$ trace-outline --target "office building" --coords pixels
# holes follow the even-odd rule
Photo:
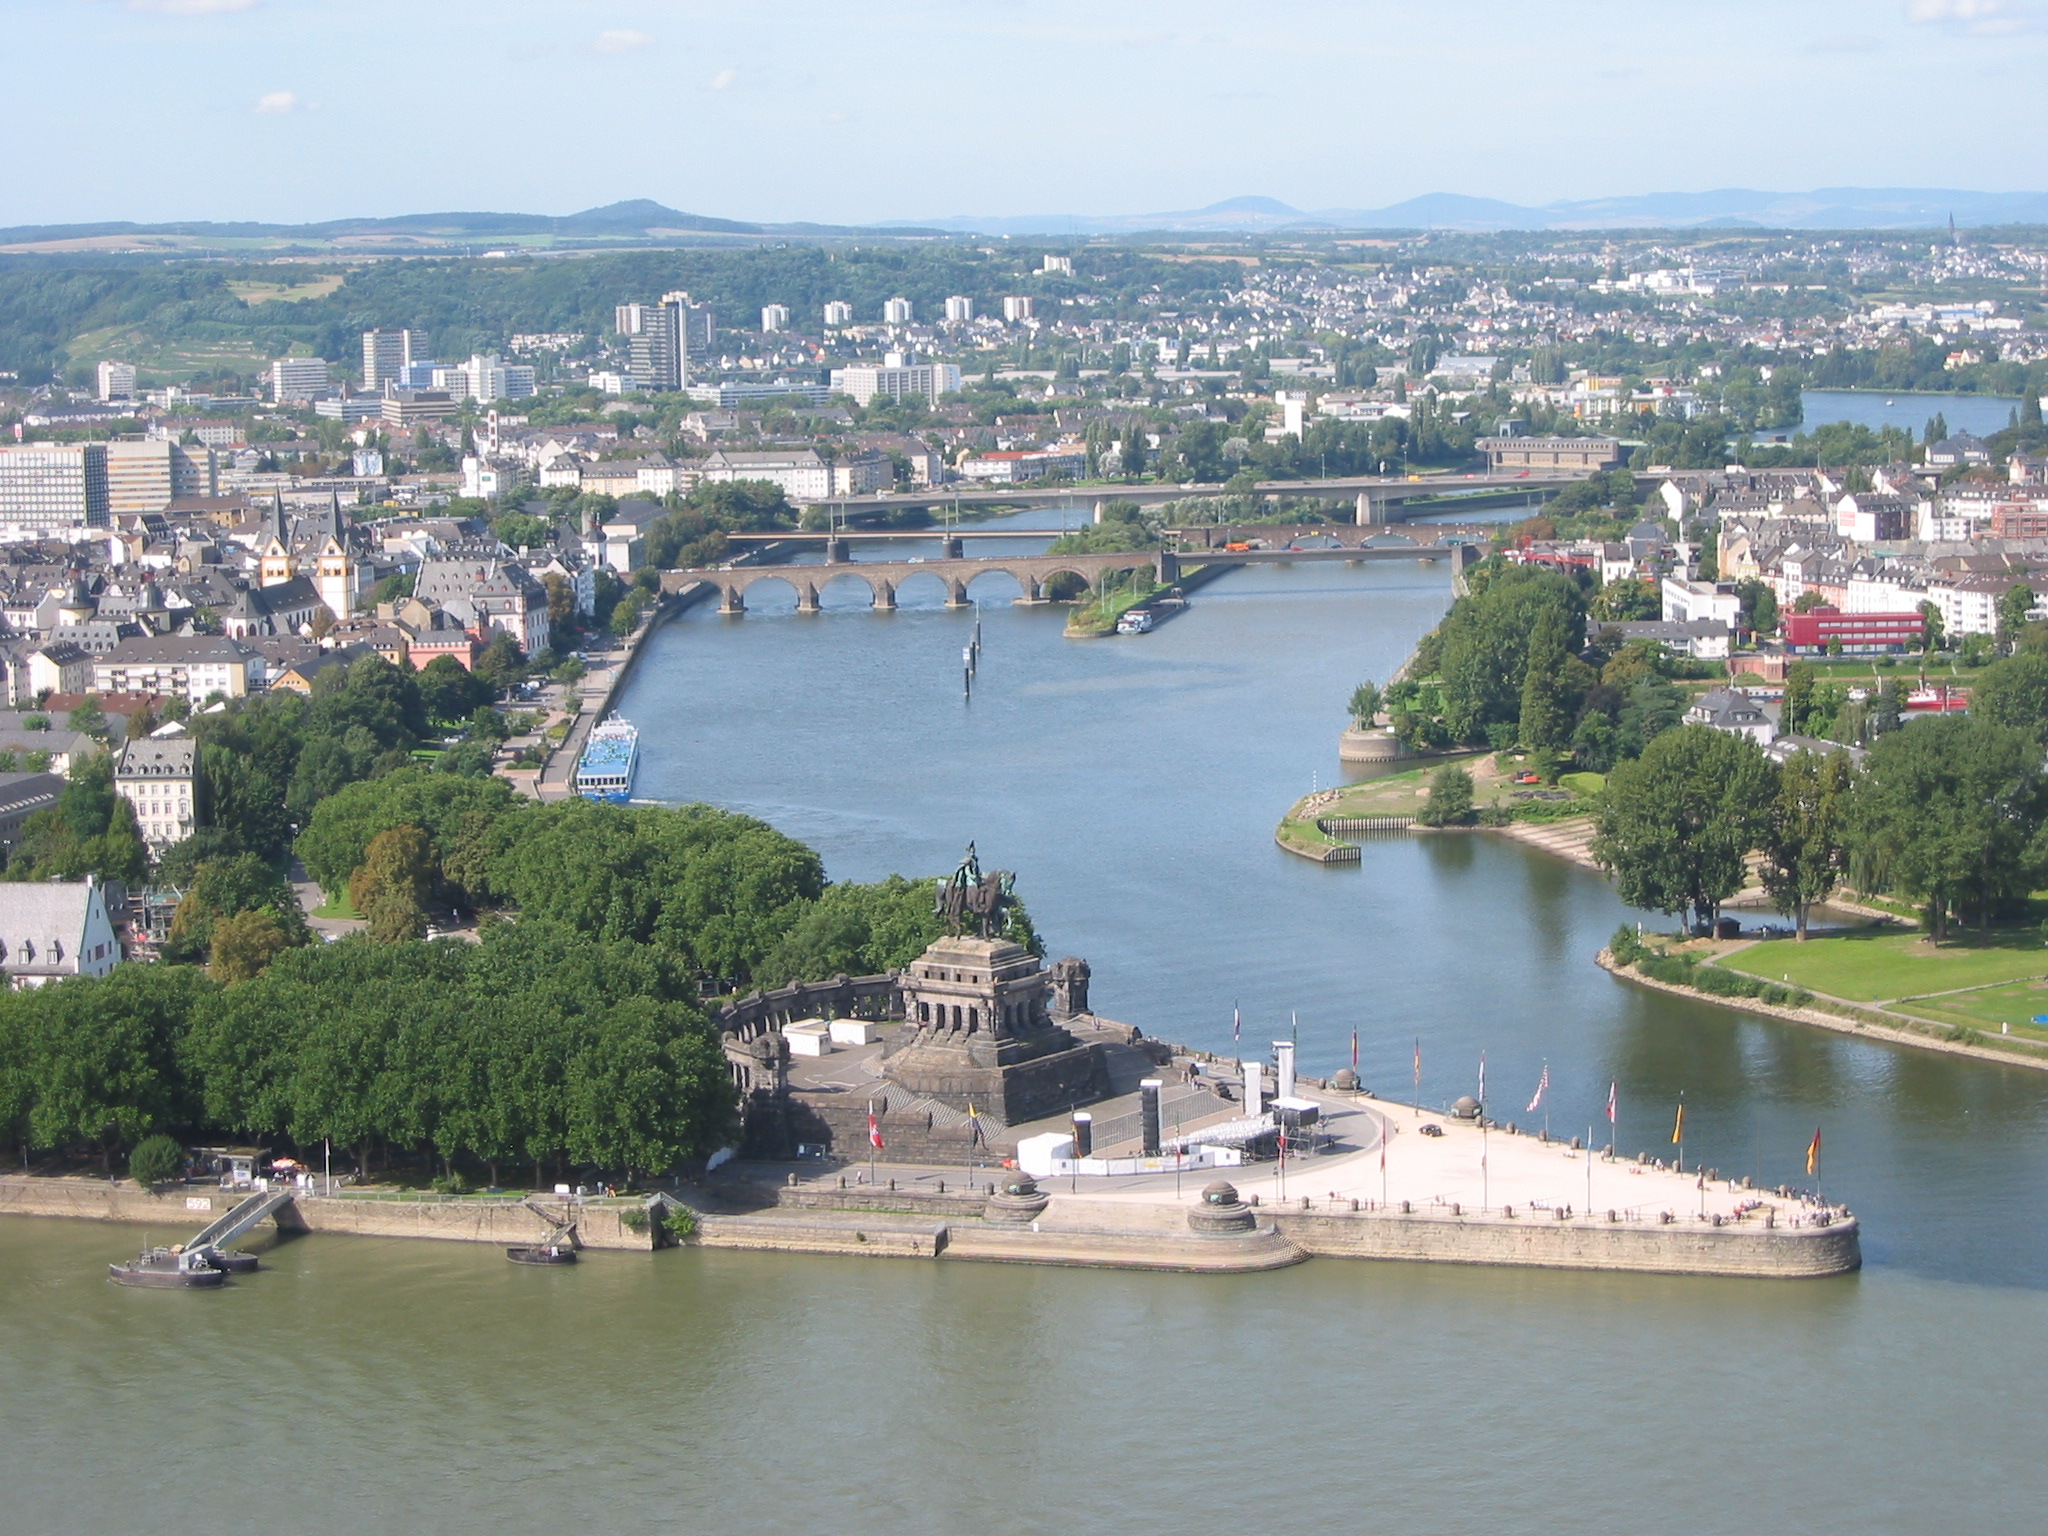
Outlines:
[[[861,366],[831,370],[831,392],[847,394],[863,406],[880,394],[895,399],[922,397],[935,404],[942,394],[961,388],[961,371],[954,365],[942,363],[915,363],[892,353],[881,366]]]
[[[1041,275],[1073,275],[1073,266],[1071,257],[1059,255],[1047,254],[1042,258]]]
[[[825,326],[829,328],[844,328],[852,324],[853,310],[851,304],[841,301],[833,301],[825,304],[823,308],[823,318]]]
[[[305,403],[331,391],[331,379],[328,361],[317,358],[285,358],[274,361],[270,370],[270,385],[273,400],[277,403]]]
[[[206,498],[218,495],[217,455],[204,444],[185,445],[166,439],[141,441],[116,441],[105,444],[108,509],[113,515],[161,512],[173,499]]]
[[[883,317],[885,323],[894,325],[907,324],[912,321],[914,312],[912,303],[899,295],[884,302]]]
[[[970,297],[956,295],[947,297],[944,307],[945,318],[948,323],[972,322],[975,315],[974,301]]]
[[[435,367],[430,383],[433,389],[446,392],[454,399],[472,399],[485,403],[497,400],[532,396],[535,392],[535,370],[529,365],[506,365],[498,354],[473,355],[465,364]]]
[[[106,444],[29,444],[0,447],[0,534],[35,535],[69,529],[107,526],[110,518]]]
[[[690,364],[709,355],[716,326],[711,305],[695,303],[687,292],[665,293],[658,305],[628,304],[615,308],[615,328],[628,340],[629,372],[638,390],[677,392],[689,382]]]
[[[1002,302],[1003,317],[1006,322],[1015,323],[1031,320],[1034,316],[1034,299],[1029,296],[1006,296]]]
[[[791,313],[785,305],[771,304],[763,307],[761,311],[761,328],[764,333],[780,332],[788,328]]]
[[[364,332],[362,336],[362,387],[366,393],[380,393],[387,383],[403,383],[402,371],[414,364],[416,333],[408,329],[395,330],[377,329]]]
[[[101,401],[132,400],[136,395],[137,371],[133,364],[104,360],[97,366],[97,396]]]

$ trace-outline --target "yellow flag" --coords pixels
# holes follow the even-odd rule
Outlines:
[[[1677,1109],[1672,1140],[1673,1144],[1681,1144],[1683,1138],[1684,1106],[1681,1102]]]

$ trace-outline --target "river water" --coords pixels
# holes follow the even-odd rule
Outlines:
[[[1952,433],[1965,431],[1983,437],[2004,429],[2019,402],[2016,397],[1975,394],[1825,390],[1802,391],[1803,423],[1799,428],[1757,434],[1760,440],[1783,440],[1796,431],[1807,432],[1820,425],[1845,422],[1877,430],[1887,426],[1902,427],[1919,439],[1935,416],[1941,415]]]
[[[2048,1077],[1860,1043],[1629,988],[1590,962],[1625,911],[1599,877],[1490,835],[1374,839],[1360,868],[1322,868],[1280,853],[1270,831],[1291,798],[1334,775],[1343,698],[1360,677],[1384,679],[1448,601],[1440,566],[1301,566],[1233,572],[1150,637],[1078,643],[1061,638],[1062,611],[1011,607],[1006,577],[979,578],[980,613],[943,611],[936,581],[907,583],[894,616],[868,612],[864,587],[837,582],[814,617],[756,587],[743,620],[694,609],[658,633],[622,706],[644,733],[640,794],[743,808],[820,847],[835,879],[943,872],[973,838],[986,865],[1010,869],[1052,951],[1090,959],[1098,1010],[1173,1039],[1227,1051],[1238,1009],[1247,1051],[1297,1028],[1308,1071],[1342,1065],[1355,1028],[1367,1083],[1406,1094],[1418,1039],[1430,1103],[1471,1091],[1483,1051],[1495,1103],[1519,1111],[1548,1063],[1552,1129],[1583,1133],[1617,1084],[1622,1148],[1666,1152],[1673,1104],[1687,1096],[1687,1156],[1770,1183],[1803,1182],[1806,1141],[1825,1128],[1824,1186],[1865,1218],[1865,1271],[1836,1281],[1744,1282],[1318,1262],[1264,1277],[1191,1277],[693,1252],[594,1256],[571,1273],[516,1270],[489,1248],[313,1237],[277,1249],[270,1269],[213,1296],[127,1293],[100,1278],[136,1235],[81,1223],[6,1222],[0,1266],[0,1531],[102,1531],[182,1506],[215,1531],[828,1530],[844,1534],[1239,1529],[1642,1532],[2037,1531],[2048,1492],[2037,1427],[2048,1418],[2048,1293],[2040,1191],[2048,1165]],[[959,654],[979,617],[985,646],[973,698],[962,698]]]

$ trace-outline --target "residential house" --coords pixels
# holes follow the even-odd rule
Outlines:
[[[111,918],[104,888],[91,876],[77,882],[0,883],[0,971],[17,990],[71,977],[107,975],[122,959],[119,940]]]
[[[114,789],[133,807],[141,835],[153,850],[160,850],[189,836],[198,824],[197,743],[175,721],[158,732],[127,742],[115,762]]]
[[[1683,715],[1685,724],[1701,724],[1732,735],[1747,736],[1761,747],[1767,747],[1776,735],[1775,724],[1760,705],[1743,693],[1723,689],[1710,691],[1699,696]]]

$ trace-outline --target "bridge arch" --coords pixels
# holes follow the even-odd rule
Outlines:
[[[1003,565],[992,564],[971,573],[960,585],[960,589],[971,596],[977,584],[982,582],[984,577],[993,576],[1004,578],[1017,589],[1011,600],[1030,595],[1033,585],[1028,576]],[[985,592],[984,596],[992,600],[999,600],[999,594]]]

